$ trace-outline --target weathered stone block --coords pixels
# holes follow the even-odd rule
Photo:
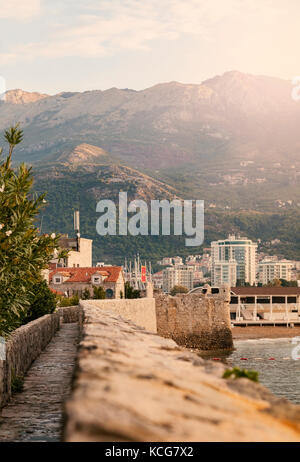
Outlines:
[[[218,296],[193,294],[175,296],[159,295],[156,299],[157,333],[162,336],[172,338],[177,343],[186,347],[208,350],[231,349],[233,345],[230,323],[230,312],[228,300],[222,295]]]
[[[71,306],[69,307],[61,307],[56,310],[56,311],[63,320],[63,323],[75,323],[79,321],[79,306]]]
[[[103,300],[92,300],[80,301],[80,305],[82,308],[89,307],[96,307],[99,309],[103,309],[110,310],[133,322],[137,325],[146,329],[151,332],[157,332],[157,326],[155,304],[155,298],[141,298],[139,299],[125,299]]]

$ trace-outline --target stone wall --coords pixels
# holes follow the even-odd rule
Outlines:
[[[146,329],[151,332],[157,333],[155,298],[139,298],[141,299],[95,300],[80,301],[80,305],[82,308],[89,307],[95,307],[99,309],[104,309],[109,310],[120,315],[124,318],[133,322],[137,325]]]
[[[83,308],[84,322],[72,394],[66,405],[64,440],[68,442],[113,442],[154,441],[161,442],[192,441],[223,442],[228,441],[253,442],[300,441],[300,408],[272,395],[263,387],[246,379],[230,380],[221,379],[226,367],[219,363],[203,360],[196,354],[180,348],[174,341],[150,333],[123,319],[114,313],[86,304]]]
[[[78,306],[61,307],[57,308],[56,312],[57,312],[62,319],[63,321],[63,323],[74,323],[79,321],[79,306],[77,305]]]
[[[60,317],[58,313],[44,316],[17,329],[11,334],[6,343],[6,361],[0,361],[0,408],[9,401],[11,394],[11,388],[12,376],[18,376],[23,377],[33,362],[50,341],[55,333],[59,329],[60,321]]]
[[[228,349],[233,347],[232,335],[230,324],[230,316],[229,301],[227,296],[223,294],[217,296],[213,295],[191,294],[187,295],[183,294],[174,297],[165,295],[156,296],[157,331],[160,336],[171,338],[177,343],[186,347],[208,350]]]

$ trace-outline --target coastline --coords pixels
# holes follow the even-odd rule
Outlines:
[[[288,328],[284,326],[255,326],[241,327],[237,326],[232,328],[232,332],[233,340],[263,339],[265,338],[269,339],[284,338],[291,338],[300,336],[300,325],[293,328]]]

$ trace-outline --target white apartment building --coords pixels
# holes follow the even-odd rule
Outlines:
[[[258,265],[258,282],[264,285],[268,284],[276,279],[283,279],[287,281],[292,281],[292,269],[295,263],[285,260],[279,261],[275,261],[263,260]]]
[[[214,266],[213,279],[212,285],[219,287],[223,284],[229,285],[231,287],[235,287],[237,279],[237,263],[234,259],[230,261],[223,261],[215,262]]]
[[[256,262],[257,244],[246,238],[237,237],[233,235],[229,235],[228,239],[211,242],[212,270],[212,285],[217,286],[223,284],[230,284],[234,287],[238,281],[252,285],[256,283]],[[234,263],[236,263],[236,278],[234,274]]]
[[[179,256],[177,256],[173,258],[174,265],[182,265],[183,263],[183,259]]]
[[[169,293],[175,285],[185,286],[190,291],[193,287],[194,273],[194,269],[187,266],[182,266],[179,268],[170,267],[163,270],[163,292]]]
[[[163,271],[159,271],[159,272],[152,274],[151,280],[152,278],[153,287],[156,289],[162,289],[163,285]]]
[[[164,257],[161,261],[157,262],[161,265],[164,266],[168,265],[172,265],[173,264],[173,260],[172,257]]]

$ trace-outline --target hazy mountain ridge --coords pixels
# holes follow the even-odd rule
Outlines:
[[[283,80],[249,75],[234,71],[205,81],[200,85],[174,82],[159,84],[141,91],[113,88],[104,91],[66,92],[42,98],[28,104],[13,104],[8,102],[0,104],[0,131],[16,121],[20,121],[25,133],[24,141],[15,153],[15,160],[41,164],[55,161],[72,163],[114,163],[117,158],[124,165],[138,169],[174,187],[185,197],[203,199],[210,205],[240,209],[277,210],[284,203],[283,207],[299,207],[300,201],[300,129],[300,102],[295,102],[291,96],[291,83]]]
[[[13,89],[15,90],[10,90],[4,93],[4,101],[9,104],[15,104],[13,105],[24,104],[33,103],[42,99],[49,97],[49,95],[36,92],[30,92],[24,91],[20,89]]]
[[[265,77],[257,77],[237,72],[230,72],[221,76],[210,79],[199,85],[185,84],[174,82],[159,84],[141,91],[125,90],[114,88],[103,91],[98,90],[79,93],[67,92],[41,98],[29,105],[6,103],[0,106],[0,130],[8,126],[12,121],[19,120],[26,131],[23,149],[19,151],[19,158],[32,161],[44,158],[50,159],[67,147],[74,147],[81,143],[93,144],[121,157],[130,164],[147,168],[167,167],[170,161],[178,165],[188,162],[194,163],[217,154],[225,156],[248,156],[249,152],[249,144],[255,146],[250,152],[254,157],[264,155],[266,147],[278,159],[287,154],[293,156],[300,146],[300,136],[298,128],[300,117],[300,105],[291,99],[291,82]]]

